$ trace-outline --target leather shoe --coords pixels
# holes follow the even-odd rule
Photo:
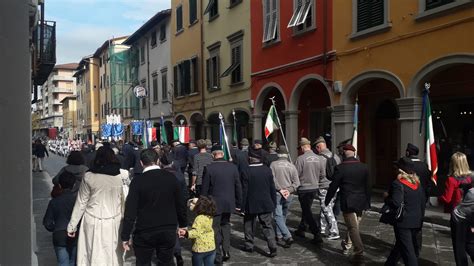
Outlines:
[[[272,258],[277,256],[277,249],[270,249],[270,251],[271,252],[267,253],[269,258],[270,257]]]
[[[253,252],[253,248],[249,248],[244,246],[240,249],[245,252],[252,253]]]
[[[222,260],[224,261],[228,261],[230,258],[230,253],[225,251],[223,253]]]

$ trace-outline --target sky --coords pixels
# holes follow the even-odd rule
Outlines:
[[[156,13],[164,9],[170,8],[170,0],[45,0],[45,20],[56,21],[57,55],[57,64],[72,63],[78,63],[82,57],[93,54],[97,48],[101,46],[108,39],[132,34],[135,31]]]

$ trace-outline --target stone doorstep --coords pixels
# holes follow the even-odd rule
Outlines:
[[[425,212],[424,222],[431,223],[443,226],[450,227],[450,214],[446,213],[445,214],[442,206],[433,206],[428,202]],[[383,199],[382,194],[377,191],[372,193],[371,204],[371,210],[375,212],[380,212],[383,205]]]

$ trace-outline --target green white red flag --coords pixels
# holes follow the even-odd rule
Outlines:
[[[182,143],[188,143],[190,139],[190,128],[187,126],[178,126],[174,127],[174,132],[173,137],[178,140]]]
[[[265,125],[265,137],[268,139],[269,136],[276,130],[280,128],[278,120],[278,115],[274,105],[272,105],[269,110],[266,120]]]
[[[422,115],[425,115],[424,119],[425,123],[425,132],[426,154],[426,162],[432,174],[432,180],[437,186],[437,176],[438,166],[436,148],[432,119],[432,112],[429,98],[428,94],[428,90],[425,90],[423,100],[423,108]],[[429,89],[429,84],[425,84],[426,88]]]

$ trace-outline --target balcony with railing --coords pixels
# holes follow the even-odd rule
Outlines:
[[[39,23],[34,33],[34,44],[35,48],[33,60],[33,77],[34,85],[41,85],[45,83],[49,75],[52,71],[55,65],[56,61],[56,22],[52,21],[44,21],[43,23]]]

